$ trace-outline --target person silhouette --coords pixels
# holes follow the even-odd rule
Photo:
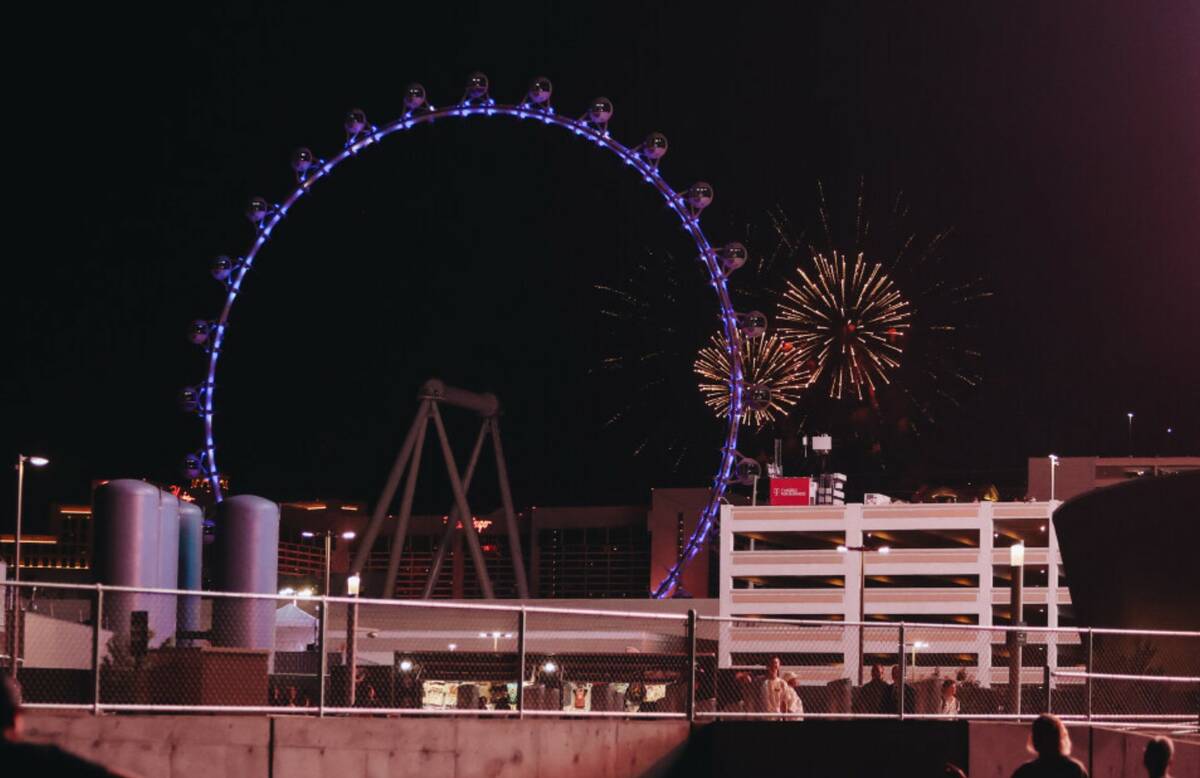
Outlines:
[[[871,680],[862,686],[854,697],[853,712],[865,714],[895,713],[895,707],[890,712],[884,708],[884,702],[888,692],[888,685],[883,679],[883,671],[881,666],[877,663],[871,666]]]
[[[1029,749],[1038,755],[1035,759],[1024,764],[1014,772],[1012,778],[1088,778],[1088,772],[1082,763],[1070,757],[1071,741],[1067,730],[1059,718],[1051,714],[1042,714],[1032,723]]]
[[[905,684],[899,665],[894,665],[891,671],[893,683],[885,690],[882,713],[895,715],[899,713],[898,702],[899,689],[903,689],[903,710],[905,714],[915,713],[915,690],[912,686]]]
[[[0,760],[5,775],[24,776],[42,775],[49,776],[78,776],[82,778],[135,778],[132,774],[113,770],[74,755],[54,745],[30,743],[23,739],[23,721],[20,686],[10,677],[4,676],[0,684]]]
[[[1152,738],[1147,744],[1144,752],[1143,763],[1147,771],[1149,778],[1170,778],[1168,771],[1172,763],[1174,754],[1174,745],[1172,739],[1163,736]]]

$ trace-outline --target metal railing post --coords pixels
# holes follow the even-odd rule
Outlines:
[[[1052,678],[1051,669],[1048,663],[1043,667],[1043,680],[1045,692],[1045,707],[1044,712],[1048,713],[1052,713]]]
[[[687,615],[686,631],[688,671],[686,676],[688,687],[688,692],[686,700],[686,714],[689,722],[695,722],[696,683],[697,671],[696,663],[697,659],[696,651],[697,641],[697,611],[690,608]]]
[[[525,699],[524,690],[524,675],[526,660],[526,635],[527,617],[526,608],[522,604],[518,616],[517,650],[518,654],[517,710],[519,719],[524,718]]]
[[[318,715],[323,717],[326,703],[326,678],[328,667],[328,661],[326,644],[327,636],[327,617],[329,605],[327,593],[321,597],[319,616],[318,648],[319,652],[318,683]]]
[[[103,611],[103,588],[102,584],[96,584],[96,602],[94,612],[93,642],[92,651],[93,673],[93,714],[98,715],[100,708],[101,686],[102,627]]]
[[[1093,638],[1094,634],[1092,628],[1088,628],[1087,641],[1086,664],[1086,712],[1087,720],[1090,722],[1092,718],[1092,700],[1093,686],[1092,673],[1094,668],[1093,659]]]
[[[904,720],[906,691],[906,672],[905,631],[905,625],[902,621],[899,626],[898,655],[899,678],[895,683],[898,713],[900,720]]]

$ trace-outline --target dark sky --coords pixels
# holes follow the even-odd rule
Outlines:
[[[530,76],[549,75],[560,111],[579,114],[596,94],[614,99],[613,134],[631,145],[654,129],[672,139],[664,175],[679,188],[703,177],[717,189],[704,223],[712,240],[747,239],[756,255],[771,249],[765,211],[782,207],[800,226],[814,226],[816,181],[826,182],[836,215],[851,219],[854,187],[860,176],[889,199],[903,190],[918,231],[954,227],[951,273],[984,276],[996,298],[966,314],[983,357],[984,383],[904,449],[906,471],[921,480],[991,480],[1020,486],[1027,455],[1125,453],[1125,411],[1135,411],[1138,452],[1200,453],[1200,256],[1200,6],[1189,2],[836,3],[706,11],[697,3],[620,12],[610,5],[391,4],[388,10],[309,10],[198,3],[188,15],[39,16],[10,25],[10,163],[19,174],[5,284],[8,366],[0,380],[0,454],[45,453],[54,463],[28,480],[29,518],[36,527],[51,500],[85,500],[93,477],[176,479],[182,455],[200,446],[199,424],[176,410],[177,389],[202,379],[202,357],[183,337],[190,319],[216,315],[222,294],[207,272],[213,255],[243,253],[252,235],[241,211],[251,195],[281,198],[292,182],[288,156],[300,144],[329,156],[341,145],[343,113],[359,105],[380,125],[400,113],[403,85],[419,79],[438,105],[457,100],[470,70],[487,71],[501,101],[519,99]],[[693,351],[714,331],[714,307],[685,238],[642,183],[600,152],[548,127],[482,122],[437,125],[390,141],[340,171],[294,211],[258,263],[235,310],[220,377],[220,462],[240,490],[285,500],[323,495],[372,500],[413,411],[415,389],[428,376],[499,393],[518,502],[599,503],[643,499],[650,485],[707,483],[721,431],[704,413],[687,371]],[[647,313],[643,322],[605,320],[596,283],[634,288]],[[590,371],[612,354],[636,366],[604,377]],[[864,483],[889,484],[858,459],[845,466]],[[428,508],[447,500],[432,480],[418,498]],[[0,482],[0,501],[12,506],[12,478]],[[469,419],[450,426],[469,439]],[[620,425],[602,423],[629,406]]]

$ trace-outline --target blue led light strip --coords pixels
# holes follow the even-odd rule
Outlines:
[[[629,148],[609,136],[606,116],[602,123],[564,117],[554,112],[547,100],[537,104],[528,98],[521,104],[497,104],[490,98],[465,99],[460,103],[440,109],[425,105],[422,89],[420,106],[381,128],[368,124],[353,132],[347,125],[349,138],[341,151],[328,160],[312,159],[310,166],[298,174],[298,185],[283,202],[269,207],[257,222],[255,239],[242,259],[235,265],[226,282],[227,296],[219,317],[211,322],[207,339],[208,369],[198,413],[204,420],[204,447],[201,465],[217,501],[224,499],[217,467],[214,422],[217,366],[233,305],[257,256],[293,205],[342,163],[390,135],[441,119],[500,116],[531,120],[560,127],[613,153],[652,186],[678,217],[685,232],[693,239],[716,293],[732,367],[730,413],[719,466],[708,501],[682,555],[653,593],[656,598],[671,596],[686,565],[713,534],[722,499],[734,467],[739,424],[743,409],[742,361],[737,334],[737,318],[727,288],[727,272],[701,228],[698,216],[708,202],[698,205],[689,201],[689,191],[677,192],[664,181],[658,169],[660,158],[642,154],[641,147]]]

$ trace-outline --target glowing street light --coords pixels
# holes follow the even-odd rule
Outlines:
[[[301,536],[307,539],[311,539],[321,535],[324,539],[324,585],[323,594],[327,596],[330,594],[331,558],[332,545],[331,540],[333,535],[333,531],[329,530],[319,533],[312,531],[306,530],[301,532]],[[353,540],[356,536],[355,531],[345,531],[339,534],[343,540]]]
[[[918,650],[929,648],[930,644],[925,641],[918,640],[911,643],[906,643],[904,646],[911,649],[911,662],[910,660],[911,675],[914,682],[917,680],[916,671]]]
[[[1048,456],[1050,464],[1050,496],[1049,498],[1052,502],[1055,498],[1055,472],[1059,465],[1059,457],[1053,453]]]

